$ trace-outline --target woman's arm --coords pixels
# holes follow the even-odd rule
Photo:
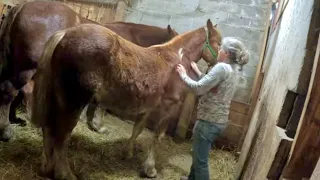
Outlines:
[[[223,65],[219,64],[218,64],[212,68],[209,72],[208,74],[203,75],[203,76],[199,81],[195,81],[190,78],[186,73],[181,73],[180,75],[182,79],[187,85],[190,88],[197,94],[200,95],[205,93],[214,87],[220,82],[225,79],[226,73],[224,68]]]

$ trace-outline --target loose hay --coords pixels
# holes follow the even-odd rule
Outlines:
[[[138,173],[142,163],[145,159],[147,155],[147,147],[153,134],[146,130],[139,136],[133,159],[126,161],[122,159],[122,154],[127,138],[129,138],[132,130],[132,125],[128,123],[121,121],[114,117],[108,116],[105,121],[108,122],[108,134],[98,134],[89,130],[84,122],[79,122],[73,133],[69,146],[68,156],[71,167],[74,171],[79,179],[92,180],[102,179],[115,180],[136,180],[141,179]],[[42,139],[39,132],[28,123],[27,127],[13,126],[16,133],[14,138],[8,143],[0,142],[0,180],[20,180],[43,179],[37,175],[40,164],[40,158],[42,150]],[[190,155],[191,143],[176,144],[171,139],[166,137],[163,141],[162,146],[158,149],[159,153],[157,160],[157,169],[159,173],[158,179],[170,180],[179,179],[181,175],[186,175],[189,171],[192,159]],[[210,173],[211,179],[218,180],[232,180],[235,169],[236,159],[232,153],[220,150],[213,150],[210,154]]]

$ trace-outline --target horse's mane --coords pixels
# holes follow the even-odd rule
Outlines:
[[[190,34],[196,31],[198,31],[205,27],[205,26],[194,30],[188,31],[185,32],[176,36],[169,41],[165,43],[157,45],[149,46],[152,47],[158,47],[169,46],[173,44],[178,41],[181,41],[183,38],[184,37],[188,35],[192,35]],[[213,27],[213,29],[217,32],[220,37],[222,37],[220,30],[216,29],[218,28]]]

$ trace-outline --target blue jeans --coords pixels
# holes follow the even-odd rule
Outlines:
[[[226,125],[217,124],[212,122],[202,120],[198,120],[198,121],[194,130],[192,148],[193,149],[192,154],[193,161],[190,169],[190,173],[188,177],[189,180],[209,180],[209,172],[208,165],[209,157],[209,153],[211,149],[211,146],[223,130],[225,129]]]

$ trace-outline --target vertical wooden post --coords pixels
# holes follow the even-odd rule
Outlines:
[[[176,140],[183,139],[185,138],[187,133],[190,122],[192,118],[192,114],[194,109],[196,100],[196,96],[193,93],[189,92],[188,92],[184,100],[183,106],[182,106],[180,115],[177,126],[175,134],[175,138]]]
[[[115,14],[114,21],[123,21],[125,18],[125,13],[127,6],[127,4],[122,0],[118,2],[117,5],[116,11]]]

